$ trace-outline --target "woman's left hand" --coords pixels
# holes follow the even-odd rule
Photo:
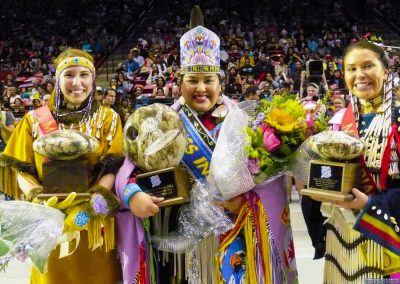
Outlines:
[[[340,201],[336,202],[336,206],[337,205],[344,208],[351,209],[363,209],[366,204],[367,204],[368,200],[368,196],[362,192],[355,188],[353,188],[352,191],[355,197],[353,200],[349,201]]]

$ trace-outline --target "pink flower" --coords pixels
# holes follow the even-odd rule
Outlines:
[[[262,132],[266,132],[264,131],[270,127],[266,124],[264,123],[263,123],[260,127],[260,130],[261,128]]]
[[[307,128],[313,129],[315,125],[315,122],[313,116],[311,114],[307,114],[306,119]]]
[[[307,114],[306,119],[306,126],[307,124],[306,135],[307,137],[311,136],[313,133],[313,132],[315,125],[314,117],[310,114]]]
[[[263,138],[263,143],[265,148],[268,152],[272,152],[276,151],[279,147],[281,143],[281,142],[278,137],[274,134],[275,130],[272,128],[269,127],[265,129],[265,130]]]
[[[248,161],[248,168],[251,174],[255,175],[261,172],[260,171],[259,159],[257,159],[249,158]]]

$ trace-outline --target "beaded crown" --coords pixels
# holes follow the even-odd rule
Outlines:
[[[220,39],[214,32],[202,26],[197,26],[190,30],[183,35],[180,40],[180,47],[181,69],[183,73],[218,73],[220,70]]]

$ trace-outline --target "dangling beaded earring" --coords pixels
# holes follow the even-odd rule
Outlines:
[[[216,102],[216,104],[221,105],[223,102],[223,98],[221,94],[220,94]]]

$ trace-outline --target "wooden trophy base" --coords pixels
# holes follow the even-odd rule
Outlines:
[[[354,199],[354,196],[351,194],[344,194],[330,191],[326,190],[327,191],[322,190],[306,189],[302,189],[304,190],[300,190],[300,194],[308,196],[317,198],[318,199],[324,199],[334,201],[350,201]]]
[[[300,191],[301,194],[322,199],[326,199],[334,201],[348,201],[353,199],[354,197],[351,193],[352,188],[357,187],[357,182],[359,182],[359,163],[339,162],[335,162],[323,160],[310,160],[310,168],[307,188]]]
[[[163,197],[166,199],[157,205],[160,207],[165,207],[177,205],[185,203],[189,201],[189,191],[191,187],[189,178],[189,174],[185,168],[177,167],[173,167],[165,169],[141,174],[136,177],[136,182],[143,191],[151,195],[159,197]]]
[[[42,181],[43,189],[43,193],[38,195],[38,199],[43,199],[56,196],[60,199],[64,199],[72,192],[77,192],[77,198],[86,198],[91,195],[87,192],[89,188],[89,179],[88,174],[89,170],[88,161],[85,159],[76,159],[68,161],[60,160],[50,160],[43,164],[43,176]]]

